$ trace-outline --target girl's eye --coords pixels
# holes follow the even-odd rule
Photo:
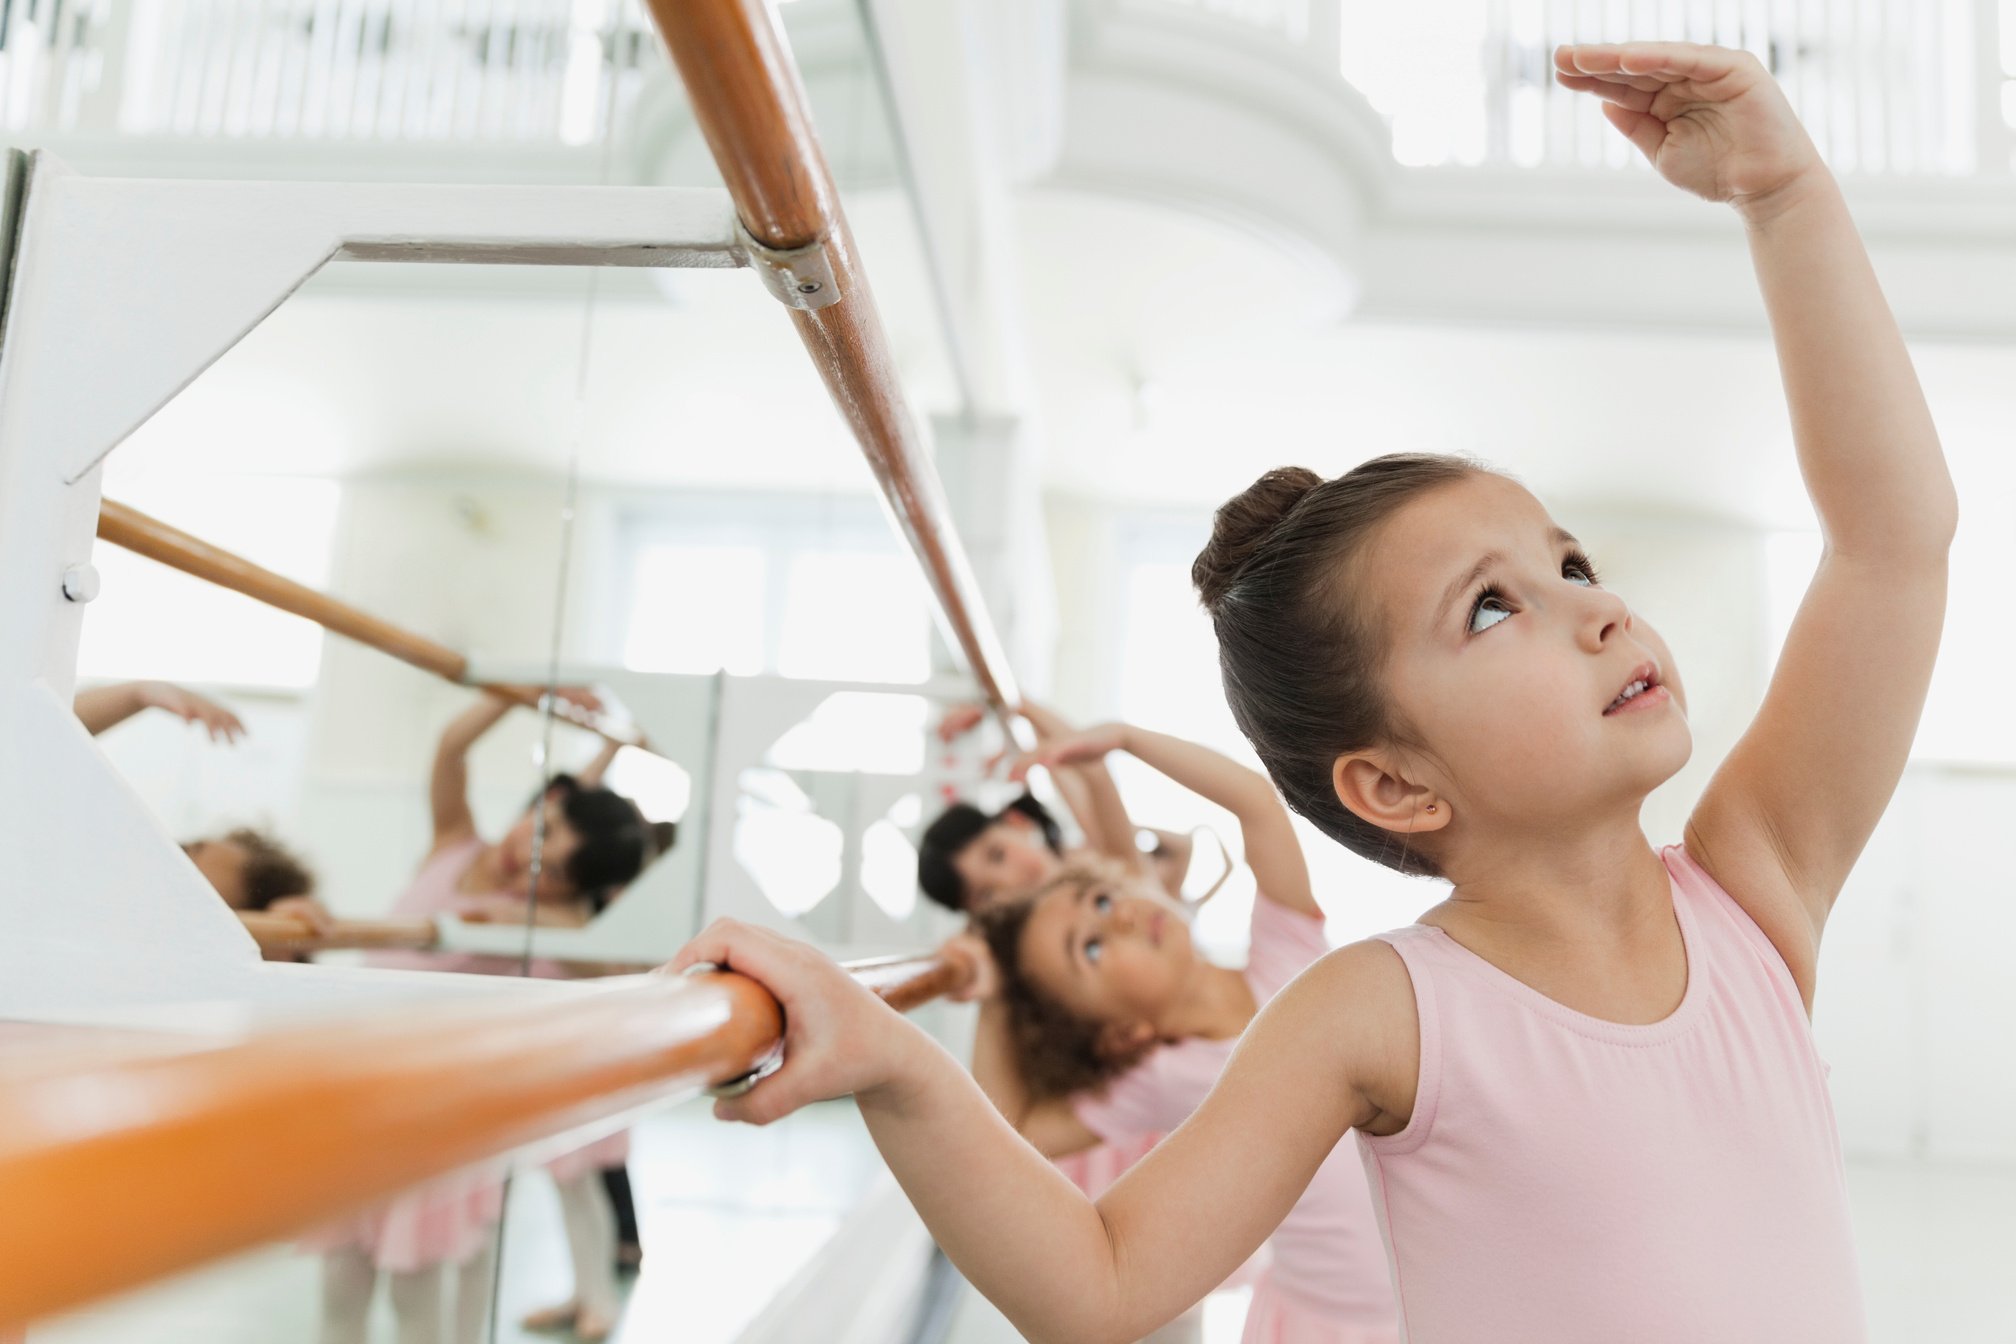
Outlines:
[[[1595,586],[1600,582],[1595,566],[1586,556],[1579,553],[1572,553],[1563,561],[1563,576],[1573,581],[1578,581],[1585,586]]]
[[[1494,590],[1486,589],[1473,605],[1468,633],[1477,634],[1499,623],[1513,614],[1500,594]]]
[[[1103,915],[1109,913],[1113,907],[1111,896],[1100,894],[1094,897],[1092,904],[1095,913]]]
[[[1083,949],[1083,954],[1087,963],[1096,965],[1100,962],[1103,954],[1102,940],[1098,938],[1087,939]]]

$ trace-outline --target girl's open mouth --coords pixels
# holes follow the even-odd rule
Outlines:
[[[1670,701],[1670,693],[1661,684],[1657,665],[1647,663],[1634,670],[1632,678],[1603,711],[1606,717],[1632,709],[1647,708]]]

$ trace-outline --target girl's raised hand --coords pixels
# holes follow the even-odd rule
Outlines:
[[[247,733],[242,723],[234,713],[221,704],[184,687],[161,681],[148,681],[139,684],[138,693],[142,705],[162,709],[190,723],[199,724],[206,730],[211,741],[233,745]]]
[[[785,1028],[781,1066],[744,1095],[716,1101],[716,1117],[763,1125],[784,1117],[810,1103],[851,1094],[871,1093],[899,1082],[908,1053],[922,1038],[912,1025],[856,981],[832,959],[804,942],[731,919],[717,919],[661,969],[661,974],[680,974],[703,962],[750,977],[765,987],[784,1007]]]
[[[1606,116],[1670,182],[1707,199],[1732,203],[1744,211],[1767,202],[1807,175],[1826,172],[1817,150],[1776,82],[1755,55],[1743,51],[1681,43],[1632,43],[1619,45],[1564,45],[1555,52],[1556,77],[1563,86],[1602,97]]]
[[[1045,741],[1034,751],[1021,756],[1010,769],[1009,778],[1017,783],[1025,780],[1030,769],[1036,766],[1051,768],[1101,759],[1111,752],[1123,749],[1125,740],[1125,725],[1111,722]]]

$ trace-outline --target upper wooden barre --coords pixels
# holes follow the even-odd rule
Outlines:
[[[651,1102],[747,1076],[780,1047],[784,1019],[778,1003],[757,982],[730,972],[692,978],[660,977],[559,1002],[483,1001],[405,1006],[361,1021],[265,1033],[231,1044],[203,1043],[180,1053],[151,1049],[85,1052],[85,1059],[0,1074],[0,1282],[0,1332],[233,1252],[288,1237],[438,1175]],[[971,968],[963,961],[924,956],[867,964],[861,975],[887,1002],[904,1009],[964,984]]]
[[[822,247],[840,297],[828,306],[792,309],[793,320],[837,407],[848,422],[935,597],[941,625],[993,707],[1006,712],[1020,701],[1016,683],[952,522],[938,478],[901,392],[887,340],[808,110],[805,94],[770,6],[761,0],[647,0],[746,231],[761,246],[782,252]]]
[[[448,680],[469,685],[467,657],[446,646],[377,618],[329,595],[286,578],[117,501],[102,499],[97,530],[98,538],[178,570],[305,619]],[[613,727],[597,715],[556,697],[553,706],[555,714],[614,743],[649,748],[641,738]],[[480,689],[529,707],[540,708],[546,699],[537,687],[483,684]]]

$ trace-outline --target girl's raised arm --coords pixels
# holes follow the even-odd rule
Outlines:
[[[1195,794],[1230,810],[1240,822],[1245,857],[1263,897],[1318,919],[1322,914],[1313,896],[1306,860],[1288,812],[1267,777],[1202,744],[1117,722],[1104,725],[1044,745],[1016,766],[1018,775],[1037,763],[1047,766],[1072,765],[1122,749]]]
[[[448,724],[438,742],[430,777],[430,801],[433,824],[433,849],[437,850],[475,835],[475,822],[468,803],[467,754],[476,741],[512,709],[511,702],[486,693]]]
[[[1396,1130],[1411,1108],[1418,1043],[1393,1030],[1395,1020],[1412,1021],[1412,991],[1398,956],[1383,944],[1360,944],[1329,955],[1279,993],[1253,1022],[1213,1091],[1196,1113],[1094,1205],[1012,1130],[954,1058],[812,948],[767,931],[720,920],[679,953],[667,971],[709,961],[757,978],[782,1001],[786,1024],[783,1066],[745,1096],[716,1103],[720,1117],[767,1124],[814,1100],[855,1093],[876,1145],[947,1255],[1028,1339],[1066,1344],[1126,1344],[1178,1315],[1224,1280],[1274,1230],[1349,1126],[1375,1123]]]
[[[1138,875],[1148,873],[1149,864],[1136,843],[1135,827],[1116,784],[1101,758],[1092,758],[1053,772],[1053,780],[1085,835],[1088,845]],[[1071,737],[1077,730],[1054,711],[1033,701],[1024,701],[1018,709],[1037,734],[1039,747]]]
[[[1609,118],[1669,180],[1706,198],[1731,202],[1743,217],[1777,347],[1800,468],[1822,524],[1824,555],[1799,611],[1760,713],[1705,792],[1688,827],[1688,847],[1773,938],[1810,1004],[1820,931],[1838,892],[1894,791],[1915,734],[1943,626],[1949,552],[1958,501],[1909,356],[1840,191],[1775,82],[1747,53],[1673,44],[1562,48],[1556,57],[1562,83],[1601,95]]]

